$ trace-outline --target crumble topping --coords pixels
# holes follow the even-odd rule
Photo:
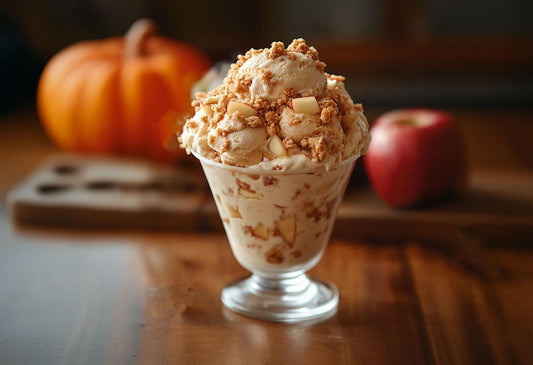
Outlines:
[[[215,161],[238,166],[245,166],[297,155],[302,155],[315,163],[322,163],[329,159],[336,163],[366,149],[368,142],[368,128],[361,104],[354,104],[344,87],[344,77],[323,72],[327,64],[319,60],[318,51],[301,39],[295,39],[286,49],[282,42],[273,42],[268,49],[251,49],[243,55],[232,65],[222,84],[208,92],[198,92],[192,104],[197,115],[185,122],[180,140],[181,146],[189,151],[194,149],[193,144],[203,140],[193,136],[208,133],[202,145],[203,155]],[[316,71],[323,80],[317,85],[314,78],[308,85],[297,90],[292,87],[280,88],[286,84],[283,70],[287,62],[297,63],[297,69],[309,67]],[[282,142],[286,150],[282,156],[268,149],[267,141],[276,135]],[[289,73],[296,81],[287,85],[299,84],[301,77]],[[272,164],[271,169],[284,169],[281,164]],[[299,109],[293,107],[293,99],[299,99]],[[267,96],[279,89],[279,95],[273,98]],[[223,156],[233,153],[237,156],[230,159]],[[241,133],[240,137],[229,139],[235,133]],[[208,125],[207,131],[201,124]],[[302,102],[301,98],[310,99]],[[273,65],[267,62],[278,62]],[[353,142],[356,137],[359,141]],[[230,102],[232,107],[228,110]]]

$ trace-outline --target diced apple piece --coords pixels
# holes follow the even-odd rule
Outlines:
[[[240,188],[239,189],[239,195],[244,198],[249,199],[256,199],[258,200],[263,198],[263,194],[254,192],[246,189]]]
[[[304,209],[304,211],[308,217],[310,215],[316,210],[318,210],[313,206],[309,206]]]
[[[315,97],[313,95],[308,97],[296,98],[292,100],[292,106],[293,110],[297,113],[308,114],[310,115],[319,113],[320,109]]]
[[[205,104],[213,104],[218,102],[218,98],[214,96],[211,96],[207,97],[204,101]]]
[[[234,207],[230,205],[227,205],[227,207],[230,217],[235,218],[242,218],[241,214],[240,213],[237,208]]]
[[[295,238],[295,218],[296,217],[292,216],[281,220],[277,222],[277,227],[281,235],[285,241],[285,242],[289,243],[293,243]]]
[[[285,257],[282,248],[278,246],[276,246],[272,248],[265,254],[267,262],[273,264],[280,264],[284,261]]]
[[[270,140],[268,146],[269,150],[275,155],[279,157],[282,157],[287,155],[287,151],[280,138],[276,135],[274,135]]]
[[[213,112],[212,108],[209,105],[205,104],[207,105],[202,105],[201,107],[205,115],[211,115],[212,111]]]
[[[246,117],[248,117],[256,115],[257,113],[256,109],[252,107],[242,103],[235,101],[230,101],[228,104],[227,108],[227,112],[230,114],[237,111]]]
[[[259,223],[257,226],[252,229],[252,234],[253,236],[266,241],[267,240],[269,239],[270,235],[269,229],[262,223]]]

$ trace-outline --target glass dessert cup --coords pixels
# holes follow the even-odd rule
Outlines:
[[[247,316],[271,321],[290,322],[326,318],[335,313],[338,302],[338,291],[334,284],[307,276],[306,272],[318,263],[329,241],[336,214],[357,157],[353,157],[327,170],[323,168],[282,171],[235,167],[218,163],[195,154],[200,161],[209,184],[234,255],[240,265],[252,273],[249,277],[232,282],[223,289],[221,298],[224,305],[231,310]]]

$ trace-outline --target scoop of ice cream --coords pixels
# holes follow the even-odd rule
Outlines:
[[[235,77],[236,82],[240,84],[249,85],[249,88],[239,90],[239,94],[243,99],[275,101],[282,97],[284,89],[289,88],[302,95],[313,95],[318,96],[323,95],[326,90],[327,83],[327,79],[323,71],[317,67],[315,60],[301,53],[294,53],[284,54],[272,59],[272,53],[261,51],[255,53],[247,60],[242,65],[237,71]]]
[[[231,165],[248,166],[257,164],[261,162],[263,157],[264,144],[267,138],[267,133],[265,128],[249,128],[233,114],[231,117],[224,119],[218,123],[217,128],[210,130],[208,134],[208,144],[214,151],[218,152],[223,163]],[[219,134],[224,134],[225,138],[219,138]]]
[[[307,46],[304,40],[296,39],[286,49],[282,42],[273,42],[271,48],[249,51],[232,65],[223,83],[208,93],[198,93],[193,103],[196,113],[192,118],[186,121],[179,139],[183,148],[215,161],[236,166],[280,170],[306,168],[322,165],[327,168],[348,158],[365,153],[369,142],[368,125],[361,105],[354,103],[345,89],[342,77],[324,73],[325,64],[319,60],[317,49]]]
[[[370,142],[370,138],[368,122],[364,114],[363,108],[361,104],[355,104],[346,90],[343,81],[344,77],[333,76],[328,77],[328,93],[331,97],[341,99],[340,104],[344,110],[342,111],[340,121],[344,133],[343,140],[342,160],[347,159],[351,156],[359,154],[362,155],[366,153]]]

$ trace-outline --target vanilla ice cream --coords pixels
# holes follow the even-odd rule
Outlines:
[[[338,207],[356,158],[365,153],[369,142],[368,126],[361,104],[355,104],[345,89],[342,77],[324,73],[325,64],[318,59],[318,52],[300,39],[296,39],[286,49],[282,42],[273,42],[270,49],[250,50],[231,67],[223,83],[207,93],[198,93],[194,103],[195,115],[186,121],[179,139],[182,147],[199,158],[210,185],[230,243],[237,260],[248,270],[265,274],[309,269],[318,261],[329,239]]]
[[[269,49],[251,50],[232,65],[222,85],[207,93],[198,93],[194,105],[197,113],[185,123],[180,139],[181,144],[189,153],[193,151],[206,158],[228,165],[268,170],[288,170],[322,166],[328,169],[335,164],[354,156],[365,154],[369,141],[368,125],[361,104],[355,104],[345,89],[342,76],[331,75],[324,72],[325,64],[318,59],[318,52],[312,47],[307,46],[304,40],[296,39],[285,49],[282,42],[274,42]]]

